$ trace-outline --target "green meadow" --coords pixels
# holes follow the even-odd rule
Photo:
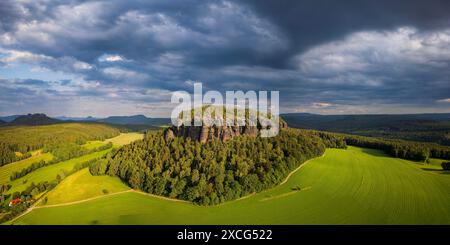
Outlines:
[[[141,133],[122,133],[118,136],[105,140],[106,143],[110,143],[109,142],[113,143],[114,146],[122,146],[130,143],[137,140],[143,139],[144,135]]]
[[[76,177],[68,184],[59,186],[47,195],[52,205],[39,207],[9,223],[18,224],[450,224],[450,175],[436,167],[433,171],[426,170],[422,165],[414,162],[389,157],[379,151],[353,147],[346,149],[327,149],[324,156],[308,161],[283,184],[269,190],[238,200],[215,206],[199,206],[183,202],[175,201],[131,191],[125,192],[119,180],[105,176],[101,182],[87,172],[80,173],[82,182],[94,183],[92,192],[80,194],[79,187],[83,184],[78,182]],[[106,188],[111,190],[110,195],[99,191]],[[74,204],[66,203],[80,201]]]
[[[52,159],[53,159],[53,155],[50,153],[42,153],[40,150],[38,151],[33,152],[32,156],[26,159],[12,163],[5,165],[0,167],[0,184],[4,184],[10,180],[10,177],[13,172],[18,172],[34,163],[36,163],[40,161],[48,161]]]
[[[119,192],[129,190],[130,188],[122,182],[118,177],[102,176],[92,176],[89,172],[88,168],[85,168],[68,177],[58,184],[58,186],[47,195],[47,200],[46,205],[51,205],[78,201]],[[67,194],[69,190],[70,195]]]
[[[10,182],[12,188],[7,192],[11,193],[16,192],[20,192],[26,189],[30,184],[34,182],[35,184],[46,181],[50,182],[56,179],[57,175],[63,172],[68,172],[74,169],[76,165],[95,159],[99,158],[103,156],[107,153],[111,151],[111,149],[107,149],[102,151],[96,152],[79,157],[47,166],[36,170],[28,174],[23,177]]]
[[[139,133],[121,133],[121,134],[115,137],[101,141],[98,140],[90,141],[83,145],[86,149],[92,149],[100,147],[110,142],[112,143],[114,147],[119,147],[130,143],[137,140],[143,139],[143,134]]]

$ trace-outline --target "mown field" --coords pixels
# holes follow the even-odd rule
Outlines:
[[[12,224],[450,224],[450,174],[433,167],[434,171],[429,171],[423,166],[413,162],[389,157],[379,151],[353,147],[346,150],[327,149],[324,157],[314,159],[303,165],[300,170],[291,175],[287,182],[272,189],[238,200],[215,206],[205,207],[151,196],[135,192],[128,192],[112,194],[106,194],[100,191],[105,188],[100,184],[93,185],[94,192],[87,194],[71,194],[79,193],[77,179],[71,180],[71,184],[63,185],[48,194],[50,200],[51,195],[59,196],[52,201],[52,205],[76,201],[81,203],[70,205],[37,208],[16,220]],[[81,173],[82,177],[80,181],[89,183],[98,182],[95,178],[113,178],[104,176],[94,177],[87,173]],[[116,180],[103,180],[109,185]],[[92,199],[83,202],[88,197]]]
[[[110,142],[116,147],[119,147],[134,141],[142,139],[144,135],[140,133],[121,133],[121,134],[115,137],[101,141],[99,140],[89,141],[82,145],[87,149],[92,149],[100,147]]]
[[[128,190],[131,189],[121,181],[119,178],[106,176],[92,176],[89,172],[88,168],[85,168],[66,178],[53,190],[46,196],[47,200],[46,205],[51,205],[56,204],[67,203],[110,194]],[[66,192],[70,190],[70,195]]]

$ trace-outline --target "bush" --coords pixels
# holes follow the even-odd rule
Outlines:
[[[450,162],[443,162],[441,165],[443,170],[450,170]]]

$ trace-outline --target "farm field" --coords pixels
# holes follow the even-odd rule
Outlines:
[[[107,153],[111,151],[111,149],[107,149],[102,151],[96,152],[79,157],[44,167],[36,170],[28,174],[23,177],[10,182],[12,188],[7,192],[12,193],[17,191],[19,192],[24,190],[33,182],[36,184],[40,182],[46,181],[50,181],[55,180],[57,175],[62,172],[66,171],[67,172],[72,170],[78,164],[94,159],[99,158],[103,156]]]
[[[88,142],[82,145],[85,148],[89,150],[91,150],[102,146],[106,144],[104,141],[88,141]]]
[[[242,199],[215,206],[206,207],[163,199],[136,192],[127,192],[114,195],[108,195],[76,204],[57,207],[40,207],[15,220],[12,224],[450,224],[450,175],[438,169],[434,171],[426,171],[413,162],[389,157],[379,151],[354,147],[350,147],[346,150],[336,149],[327,149],[323,157],[313,159],[306,163],[287,180],[287,182],[274,188]],[[53,204],[84,200],[85,194],[73,198],[69,193],[67,197],[56,199]],[[54,190],[48,194],[49,198],[56,191],[67,193],[77,192],[75,183]],[[97,190],[104,188],[96,185]],[[88,179],[95,177],[83,176]]]
[[[105,140],[106,143],[110,143],[109,142],[113,143],[114,146],[122,146],[130,143],[137,140],[143,139],[144,135],[140,133],[122,133],[118,136]]]
[[[83,145],[86,149],[90,149],[97,148],[106,144],[110,142],[116,147],[119,147],[130,143],[137,140],[143,139],[143,134],[139,133],[121,133],[121,134],[115,137],[101,141],[97,140],[93,141],[89,141],[85,144]]]
[[[81,200],[118,192],[131,189],[121,181],[118,177],[102,176],[92,176],[87,167],[66,178],[53,190],[47,195],[47,201],[46,205],[49,205],[65,203]]]
[[[0,167],[0,184],[4,184],[10,180],[10,176],[13,172],[17,172],[29,166],[34,163],[41,161],[41,160],[46,161],[53,159],[53,155],[50,153],[43,153],[42,154],[40,150],[32,153],[32,156],[26,159],[5,165]]]

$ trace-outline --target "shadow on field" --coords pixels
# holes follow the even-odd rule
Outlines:
[[[441,169],[427,168],[422,168],[423,170],[432,172],[436,172],[442,174],[450,174],[450,171]]]
[[[387,157],[387,155],[382,151],[373,149],[365,148],[361,148],[361,151],[364,153],[368,154],[372,156],[379,157]]]

